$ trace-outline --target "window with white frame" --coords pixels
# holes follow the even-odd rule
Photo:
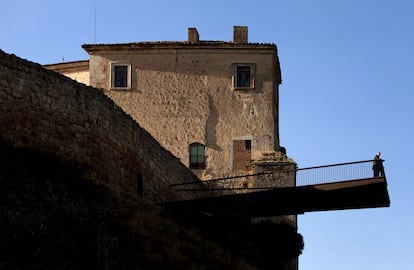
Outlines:
[[[122,62],[112,62],[111,65],[111,76],[110,85],[112,89],[130,89],[131,87],[131,65],[130,63]]]
[[[234,89],[253,89],[254,87],[254,64],[235,64],[234,67],[233,85]]]

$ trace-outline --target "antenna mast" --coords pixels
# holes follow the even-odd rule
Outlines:
[[[94,11],[94,42],[96,45],[96,8]]]

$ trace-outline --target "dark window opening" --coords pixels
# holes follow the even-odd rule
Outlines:
[[[143,196],[143,179],[141,174],[138,174],[136,181],[136,188],[137,196],[142,198]]]
[[[205,167],[205,148],[203,144],[198,143],[194,143],[190,145],[190,168],[193,169],[204,169]]]
[[[251,150],[251,140],[245,140],[245,149],[247,150]]]
[[[114,78],[113,87],[128,87],[128,66],[124,65],[116,65],[118,66],[114,66]]]
[[[238,88],[250,88],[251,86],[251,67],[249,66],[237,66],[236,69],[236,85],[234,85]]]

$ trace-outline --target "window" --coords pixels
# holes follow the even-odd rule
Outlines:
[[[204,169],[205,167],[205,146],[202,144],[198,143],[194,143],[190,145],[190,169]]]
[[[111,64],[111,88],[120,89],[130,89],[131,87],[131,64],[127,63],[124,63],[114,62],[112,63]]]
[[[234,88],[237,89],[253,89],[254,87],[254,65],[252,64],[236,64],[234,70]]]

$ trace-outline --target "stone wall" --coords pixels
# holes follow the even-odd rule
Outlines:
[[[23,147],[51,153],[64,160],[75,163],[84,170],[85,176],[108,186],[118,194],[126,193],[142,195],[147,199],[153,202],[163,202],[169,200],[192,198],[192,194],[178,194],[171,191],[169,184],[190,181],[198,181],[197,177],[189,170],[174,156],[160,145],[150,134],[143,129],[128,115],[101,91],[76,82],[64,76],[45,69],[38,65],[0,51],[0,139],[11,143],[16,147]],[[139,187],[141,179],[143,183],[143,190]]]
[[[283,153],[281,152],[265,151],[260,153],[256,153],[252,162],[252,166],[256,174],[262,174],[254,176],[252,186],[255,188],[262,188],[267,189],[285,187],[292,187],[296,186],[296,174],[297,164]],[[276,223],[288,223],[297,228],[297,215],[283,215],[285,216],[280,216],[268,218],[260,218],[256,221],[270,220]]]

